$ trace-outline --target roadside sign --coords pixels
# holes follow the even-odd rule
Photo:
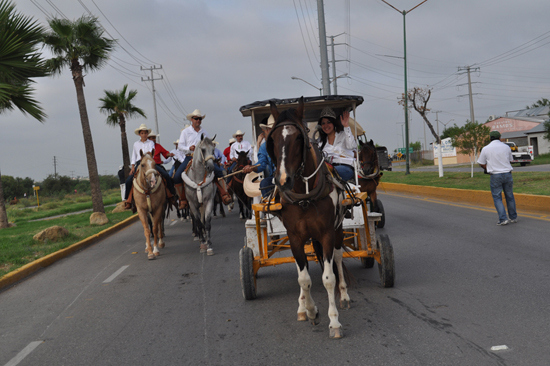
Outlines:
[[[400,154],[405,154],[406,149],[404,148],[398,148],[398,152],[402,153]],[[413,148],[411,147],[409,147],[409,153],[413,153]]]
[[[38,186],[33,186],[33,189],[36,191],[40,190],[40,187]]]

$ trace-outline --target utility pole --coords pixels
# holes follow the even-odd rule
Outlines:
[[[162,64],[158,67],[154,65],[153,66],[149,68],[145,68],[142,66],[139,68],[143,71],[148,70],[151,72],[151,77],[147,77],[147,79],[141,78],[142,81],[151,81],[152,85],[152,89],[154,106],[154,113],[155,117],[156,131],[154,131],[158,134],[160,133],[158,123],[157,112],[156,103],[156,99],[154,81],[157,80],[162,80],[163,76],[161,74],[160,78],[156,78],[156,80],[153,76],[153,70],[162,69]],[[157,140],[159,144],[160,142],[160,137],[157,137]]]
[[[434,111],[436,114],[437,131],[438,139],[438,146],[439,144],[438,151],[438,160],[439,176],[440,178],[444,176],[443,170],[442,157],[442,152],[441,139],[439,131],[439,126],[438,113],[443,112],[441,111]]]
[[[336,63],[337,61],[335,58],[335,51],[334,46],[337,45],[346,45],[345,43],[341,43],[335,44],[334,42],[334,38],[344,34],[346,33],[341,33],[339,34],[334,36],[330,36],[331,42],[332,60],[333,88],[333,93],[334,95],[338,95],[337,88],[337,80],[339,77],[336,73]],[[346,60],[338,60],[339,61],[348,61]],[[343,75],[347,76],[347,73]]]
[[[53,157],[54,171],[54,178],[57,179],[56,166],[56,156]]]
[[[403,19],[404,59],[404,93],[405,115],[406,144],[406,169],[405,173],[406,175],[410,174],[410,165],[409,142],[409,136],[408,113],[408,102],[407,79],[407,61],[406,38],[406,15],[419,6],[426,2],[427,0],[423,1],[407,11],[405,10],[401,11],[386,1],[381,0],[386,4],[403,15]]]
[[[469,91],[468,96],[469,94],[470,112],[470,119],[472,123],[475,123],[474,111],[473,102],[473,98],[471,78],[471,71],[479,71],[480,67],[473,68],[472,69],[470,65],[465,67],[460,67],[459,66],[458,71],[466,71],[468,75],[468,87]],[[460,84],[463,85],[465,84]],[[475,93],[478,94],[480,93]],[[460,95],[463,96],[465,95]]]
[[[324,7],[323,0],[317,0],[318,18],[319,30],[320,52],[321,63],[322,79],[322,86],[324,95],[330,95],[330,85],[329,72],[328,55],[326,37],[326,33],[324,11]]]

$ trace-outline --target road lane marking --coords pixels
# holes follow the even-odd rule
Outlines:
[[[173,222],[168,225],[171,226],[172,226],[178,223],[178,221],[176,220],[174,221]]]
[[[123,266],[109,277],[104,281],[102,282],[105,283],[109,283],[112,281],[119,275],[127,268],[130,266],[128,265],[124,266]]]
[[[35,341],[33,342],[32,342],[28,345],[13,358],[7,363],[6,362],[5,366],[15,366],[17,365],[36,348],[41,344],[44,342],[42,341]]]

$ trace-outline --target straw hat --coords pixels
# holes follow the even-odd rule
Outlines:
[[[147,124],[142,124],[136,129],[135,130],[135,134],[139,136],[139,132],[143,130],[144,130],[148,131],[149,135],[152,131],[153,130],[149,128],[145,125]]]
[[[174,140],[174,144],[178,145],[179,143],[179,139],[175,141]]]
[[[193,117],[199,117],[203,119],[205,118],[205,115],[202,115],[202,114],[199,109],[195,109],[193,112],[187,115],[187,119],[190,121],[191,121]]]
[[[232,138],[229,139],[229,144],[235,143],[236,141],[236,139],[232,137]]]
[[[267,121],[267,124],[260,124],[258,125],[262,128],[273,128],[273,127],[275,123],[275,119],[273,115],[270,115]]]
[[[156,134],[155,131],[153,131],[149,133],[148,136],[149,137],[156,137],[160,136],[160,134]]]
[[[232,135],[235,139],[237,137],[235,136],[241,135],[245,136],[243,135],[246,133],[242,132],[240,129],[238,130]]]
[[[261,195],[260,187],[260,183],[261,179],[259,178],[259,174],[256,172],[251,172],[246,175],[244,180],[243,183],[243,188],[244,190],[246,195],[250,197],[257,197]]]

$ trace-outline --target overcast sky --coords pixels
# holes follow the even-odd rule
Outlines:
[[[207,115],[202,126],[225,147],[232,133],[239,129],[246,131],[245,138],[252,142],[250,118],[241,117],[239,107],[259,100],[319,95],[317,89],[291,76],[299,77],[320,88],[321,82],[316,0],[229,0],[207,1],[165,0],[16,0],[16,9],[47,26],[47,15],[76,19],[89,11],[98,17],[110,37],[118,39],[119,44],[106,68],[86,75],[84,89],[100,174],[115,174],[122,163],[119,128],[108,127],[97,106],[105,90],[120,90],[125,84],[139,92],[134,103],[148,113],[148,119],[139,118],[127,122],[130,147],[138,138],[133,132],[142,122],[155,129],[151,82],[142,82],[150,73],[139,69],[163,65],[153,73],[156,80],[158,120],[162,146],[170,150],[184,125],[186,115],[197,108]],[[550,99],[550,28],[548,21],[550,2],[546,0],[511,1],[487,0],[429,0],[406,16],[408,75],[408,87],[433,87],[429,108],[440,111],[439,120],[444,123],[463,125],[470,116],[468,97],[467,76],[458,69],[469,65],[477,69],[472,75],[476,121],[485,122],[490,115],[502,116],[508,111],[521,109],[543,97]],[[367,137],[391,150],[402,146],[403,109],[397,102],[403,92],[403,16],[380,0],[325,0],[326,36],[344,34],[336,37],[336,53],[337,63],[337,75],[349,73],[350,79],[338,79],[338,94],[361,95],[366,100],[357,110],[357,119],[367,132]],[[88,176],[85,152],[75,90],[70,73],[67,69],[60,77],[37,79],[35,98],[40,101],[49,118],[42,124],[16,111],[0,115],[0,167],[2,174],[41,180],[54,172],[54,155],[57,162],[57,173],[69,176]],[[431,143],[433,139],[414,110],[411,114],[410,140]],[[401,10],[409,10],[422,1],[394,0],[388,2]]]

